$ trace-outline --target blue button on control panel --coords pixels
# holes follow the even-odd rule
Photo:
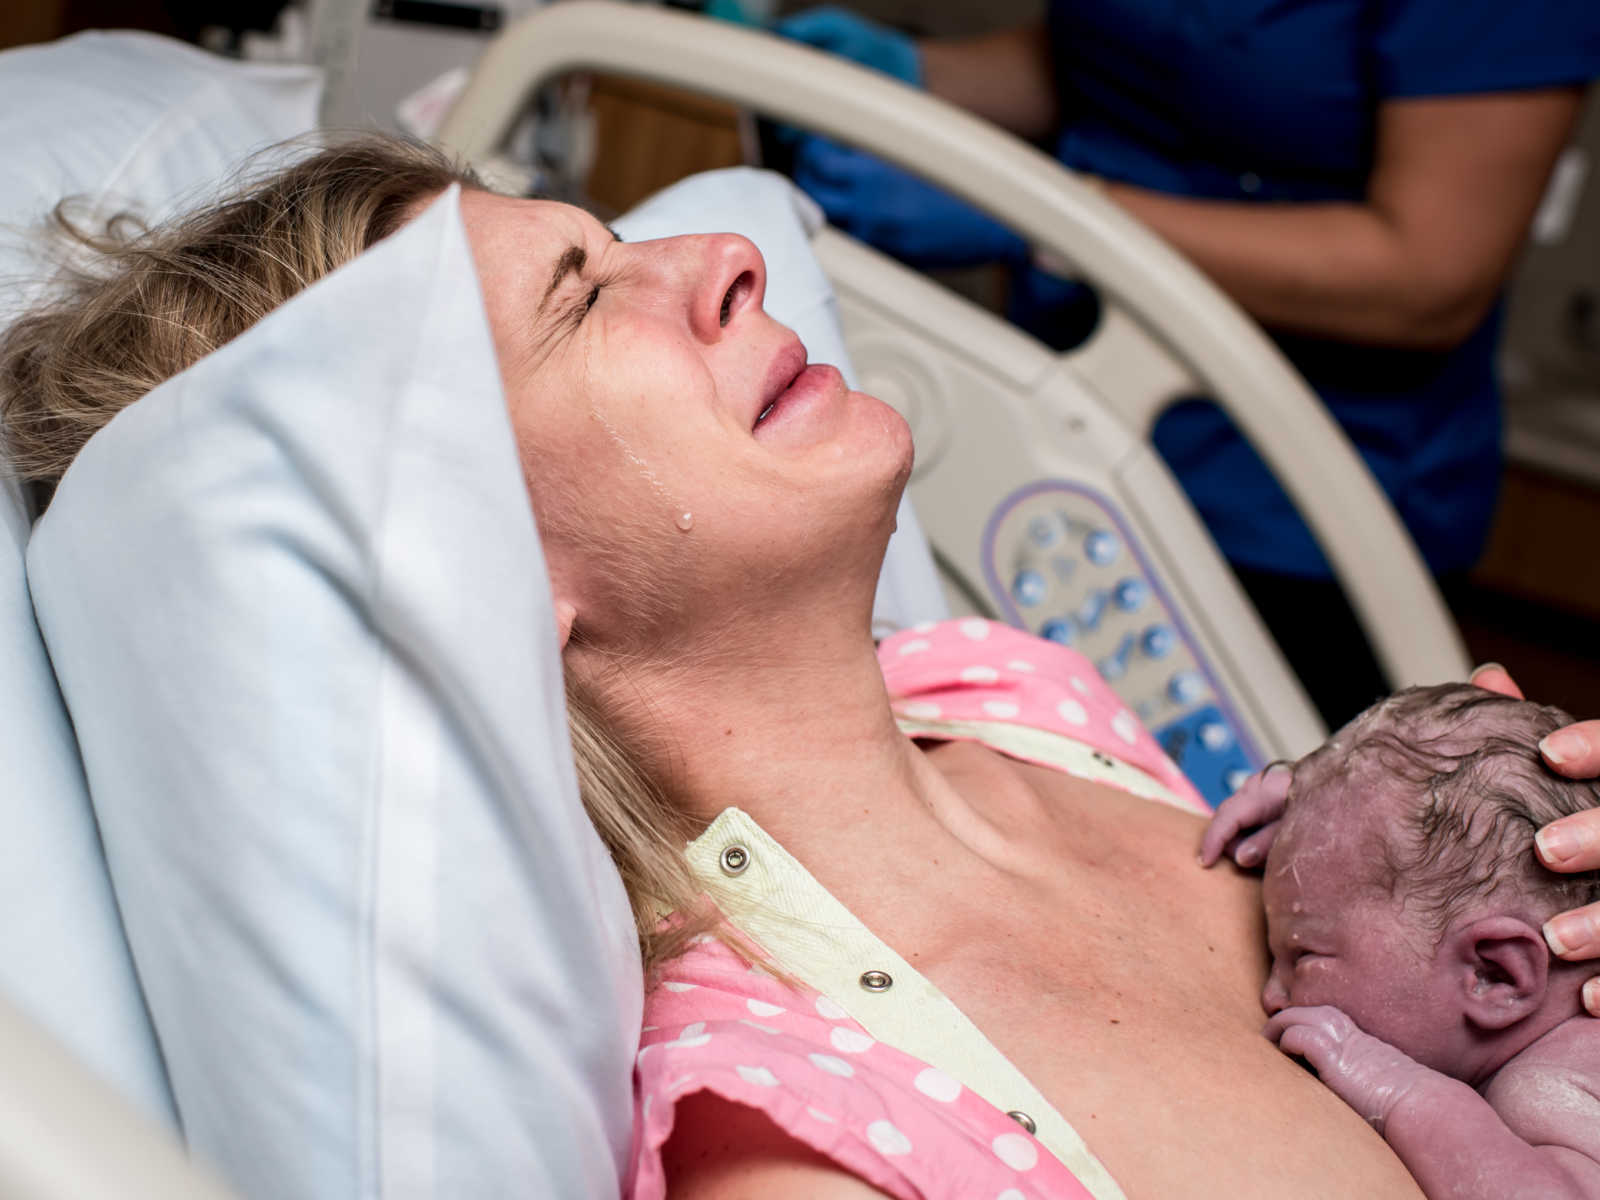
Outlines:
[[[1232,794],[1251,772],[1252,765],[1231,732],[1222,713],[1216,706],[1206,705],[1153,731],[1163,748],[1213,807]],[[1217,736],[1219,730],[1228,734],[1225,738]]]
[[[1113,598],[1119,609],[1125,612],[1137,612],[1143,605],[1148,595],[1149,589],[1143,579],[1136,577],[1130,577],[1119,581],[1113,590]]]
[[[1144,632],[1141,639],[1141,647],[1145,655],[1152,659],[1163,659],[1174,649],[1176,636],[1171,627],[1164,625],[1153,625]]]
[[[1012,586],[1013,595],[1017,602],[1025,607],[1035,607],[1044,600],[1048,589],[1044,577],[1033,569],[1025,569],[1017,573]]]
[[[1163,588],[1137,538],[1106,497],[1081,485],[1053,481],[1026,486],[1002,502],[988,521],[982,549],[986,581],[998,613],[1007,621],[1083,653],[1153,732],[1211,804],[1219,803],[1252,771],[1263,766],[1217,687],[1216,677]]]
[[[1084,543],[1084,555],[1095,566],[1107,566],[1115,562],[1120,552],[1121,544],[1116,535],[1106,530],[1095,530],[1088,535]]]
[[[1075,639],[1070,621],[1060,618],[1052,618],[1044,623],[1038,632],[1041,636],[1063,645],[1072,645]]]

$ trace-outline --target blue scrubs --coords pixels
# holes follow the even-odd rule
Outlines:
[[[1361,200],[1373,160],[1376,107],[1386,99],[1479,93],[1581,83],[1600,75],[1600,0],[1052,0],[1049,24],[1064,125],[1053,149],[1062,163],[1093,174],[1173,194],[1247,202]],[[1445,354],[1353,345],[1282,335],[1278,344],[1317,390],[1390,495],[1435,572],[1469,567],[1480,551],[1490,521],[1500,463],[1500,406],[1493,361],[1500,316],[1498,306],[1463,344]],[[1328,566],[1289,501],[1247,444],[1210,404],[1186,403],[1163,416],[1154,438],[1229,559],[1243,566],[1307,578],[1327,578]],[[1018,317],[1042,333],[1072,325],[1082,300],[1060,281],[1030,272],[1019,283]]]

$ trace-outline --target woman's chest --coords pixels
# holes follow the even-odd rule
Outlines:
[[[949,913],[951,937],[918,965],[1076,1130],[1130,1196],[1284,1196],[1415,1195],[1387,1147],[1330,1092],[1263,1038],[1259,990],[1267,967],[1256,883],[1229,871],[1204,872],[1193,862],[1193,821],[1146,806],[1082,825],[1056,877],[989,892],[983,905]]]

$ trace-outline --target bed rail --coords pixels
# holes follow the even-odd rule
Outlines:
[[[1142,437],[1171,396],[1173,377],[1191,379],[1224,406],[1281,481],[1331,561],[1390,681],[1396,686],[1464,677],[1469,665],[1459,634],[1419,554],[1364,464],[1309,388],[1254,322],[1179,254],[1069,171],[1030,146],[945,103],[875,72],[775,36],[707,19],[613,0],[572,0],[548,6],[510,26],[492,43],[439,134],[438,142],[472,162],[487,158],[505,137],[537,88],[573,71],[594,70],[635,77],[703,93],[862,147],[926,178],[992,214],[1088,280],[1172,361],[1167,371],[1132,363],[1132,378],[1163,379],[1162,390],[1104,397]]]

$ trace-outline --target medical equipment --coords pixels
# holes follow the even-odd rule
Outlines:
[[[1365,612],[1381,629],[1386,659],[1408,679],[1457,676],[1465,667],[1433,596],[1391,517],[1370,507],[1376,494],[1328,423],[1309,407],[1297,416],[1304,389],[1261,345],[1258,335],[1187,268],[1054,167],[931,102],[805,50],[688,18],[617,5],[556,6],[515,30],[484,64],[485,82],[470,89],[455,128],[478,129],[475,155],[497,140],[527,89],[568,66],[594,66],[678,83],[722,79],[713,91],[779,116],[846,137],[854,123],[903,161],[947,162],[932,174],[970,178],[962,190],[1077,264],[1117,301],[1097,337],[1075,355],[1060,361],[1014,331],[839,236],[817,230],[811,245],[834,279],[849,344],[865,386],[904,406],[916,426],[924,464],[914,485],[958,593],[998,612],[1007,604],[1036,629],[1060,614],[1101,659],[1112,655],[1151,701],[1173,681],[1168,665],[1187,653],[1219,699],[1220,723],[1200,710],[1214,693],[1178,688],[1190,706],[1159,710],[1167,731],[1186,720],[1205,749],[1207,724],[1221,724],[1262,754],[1298,752],[1318,738],[1314,719],[1279,664],[1277,679],[1255,677],[1276,659],[1201,531],[1140,436],[1160,403],[1203,380],[1238,406],[1237,412],[1319,516],[1314,522],[1363,591]],[[113,1195],[89,1175],[56,1189],[28,1175],[31,1144],[13,1169],[17,1195]],[[136,1181],[139,1165],[129,1161],[109,1175],[140,1194],[180,1195],[177,1183]],[[1143,644],[1158,612],[1175,638],[1162,655],[1160,636]],[[1076,566],[1057,571],[1054,551],[1070,542]],[[969,444],[996,452],[988,462],[963,463]],[[484,95],[493,98],[501,116],[479,122]],[[808,119],[806,108],[836,102],[843,107]],[[1401,629],[1384,621],[1391,593]],[[1225,778],[1228,763],[1220,758],[1205,765]],[[1385,556],[1367,562],[1367,536]],[[97,1134],[80,1129],[63,1136],[90,1142]],[[1029,570],[1044,576],[1044,591],[1024,578]],[[1139,645],[1122,651],[1129,632],[1139,633]]]
[[[1468,664],[1445,608],[1408,538],[1357,457],[1306,388],[1252,323],[1189,265],[1057,164],[968,116],[870,71],[740,29],[602,0],[585,0],[545,10],[510,28],[487,53],[438,137],[471,160],[494,151],[534,90],[567,72],[591,68],[699,91],[870,149],[991,212],[1095,285],[1107,302],[1101,325],[1085,345],[1061,357],[834,230],[820,231],[813,244],[838,293],[846,337],[864,387],[899,407],[913,425],[920,461],[911,491],[957,603],[1078,644],[1090,652],[1214,802],[1243,769],[1306,752],[1324,731],[1146,438],[1158,412],[1184,395],[1213,394],[1278,474],[1334,565],[1392,683],[1462,677]]]

